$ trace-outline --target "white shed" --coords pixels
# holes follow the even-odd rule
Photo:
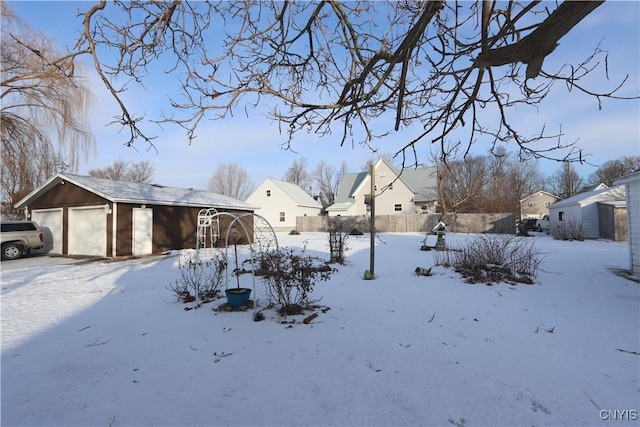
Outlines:
[[[617,185],[623,185],[626,190],[627,217],[628,221],[628,239],[629,249],[630,269],[635,276],[640,276],[640,170],[639,170],[623,177],[614,183]]]
[[[251,195],[247,198],[246,202],[252,206],[257,206],[256,212],[267,220],[276,231],[289,231],[296,228],[296,216],[315,216],[320,215],[322,207],[320,203],[312,197],[296,184],[278,180],[268,177],[263,181]]]
[[[564,231],[569,229],[574,230],[580,230],[580,234],[583,238],[590,239],[600,238],[600,228],[597,202],[612,202],[625,200],[625,188],[622,184],[618,186],[582,193],[566,199],[553,203],[549,208],[551,233],[557,238]]]

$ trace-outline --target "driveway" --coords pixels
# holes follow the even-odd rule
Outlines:
[[[25,257],[13,260],[3,260],[0,264],[0,269],[2,272],[20,269],[67,264],[74,264],[82,262],[86,262],[86,259],[75,258],[71,258],[60,256],[53,256],[41,254],[33,254]]]

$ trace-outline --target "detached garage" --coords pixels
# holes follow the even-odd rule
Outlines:
[[[180,249],[193,247],[195,243],[198,213],[201,209],[214,208],[220,212],[229,212],[237,215],[251,212],[255,209],[242,201],[218,194],[204,191],[167,187],[151,184],[141,184],[68,174],[58,174],[17,203],[17,207],[24,209],[26,218],[38,222],[45,234],[45,252],[54,254],[111,257],[159,253],[171,249]]]
[[[626,233],[618,227],[618,231],[613,231],[616,227],[615,218],[620,216],[620,212],[614,215],[613,208],[625,209],[625,186],[617,186],[578,194],[574,196],[554,203],[549,207],[550,222],[552,235],[556,238],[561,238],[565,235],[579,235],[586,239],[609,238],[615,236],[620,240],[626,240]],[[602,230],[606,232],[606,236],[601,235]],[[627,215],[625,210],[621,215]],[[599,203],[602,208],[598,209]]]

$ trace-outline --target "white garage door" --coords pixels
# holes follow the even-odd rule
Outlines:
[[[45,246],[36,252],[43,253],[62,254],[63,231],[62,208],[53,209],[33,210],[31,213],[31,219],[39,224],[43,231]]]
[[[105,257],[107,249],[107,210],[105,206],[87,207],[69,208],[69,227],[68,234],[69,246],[68,251],[69,255],[84,255]]]

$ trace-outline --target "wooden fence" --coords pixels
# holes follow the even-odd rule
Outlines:
[[[450,232],[465,233],[481,233],[512,234],[516,233],[516,214],[508,213],[484,214],[467,213],[463,214],[448,214],[445,221]],[[437,224],[441,214],[410,214],[406,215],[382,215],[376,216],[375,223],[377,232],[430,232]],[[327,231],[329,220],[338,220],[345,223],[345,228],[350,228],[352,224],[357,223],[358,231],[367,232],[369,225],[368,218],[345,216],[336,217],[318,216],[298,216],[296,220],[296,229],[300,232]]]

